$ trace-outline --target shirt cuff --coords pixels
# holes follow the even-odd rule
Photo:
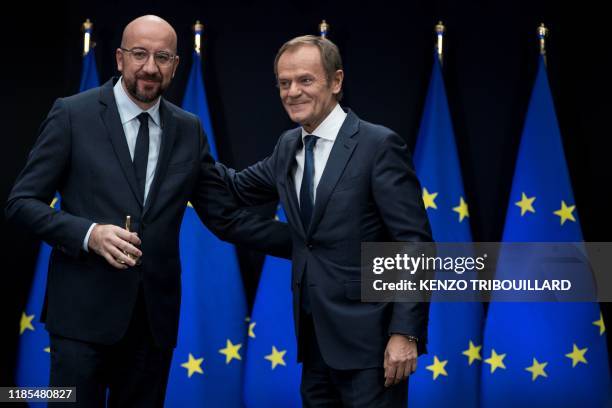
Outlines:
[[[84,251],[89,252],[88,249],[88,243],[90,235],[95,225],[97,225],[96,223],[92,223],[87,232],[83,242],[83,249]]]

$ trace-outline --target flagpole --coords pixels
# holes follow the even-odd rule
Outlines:
[[[544,60],[545,65],[547,61],[546,58],[546,45],[545,41],[548,34],[548,30],[542,22],[538,28],[538,34],[540,49],[540,53]]]
[[[321,38],[327,38],[327,35],[329,31],[330,26],[329,25],[324,18],[321,23],[319,25],[319,30]]]
[[[436,52],[437,52],[440,63],[442,66],[443,60],[443,39],[446,29],[441,20],[435,27],[435,29],[437,37]]]
[[[87,20],[82,24],[82,28],[84,33],[83,52],[83,56],[86,56],[94,45],[91,41],[91,33],[93,28],[93,24],[89,19],[85,19]]]
[[[196,20],[196,22],[193,27],[194,33],[194,48],[195,52],[199,55],[201,54],[201,39],[204,26],[199,20]]]

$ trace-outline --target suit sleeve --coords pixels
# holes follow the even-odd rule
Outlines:
[[[269,254],[289,259],[291,255],[292,244],[289,228],[287,224],[253,214],[239,207],[240,204],[234,196],[226,180],[218,171],[210,152],[208,144],[198,121],[198,130],[201,142],[200,159],[200,172],[198,181],[191,201],[194,208],[205,225],[222,240],[238,244],[242,244]]]
[[[394,241],[411,242],[428,242],[433,240],[427,215],[422,201],[421,188],[412,165],[409,150],[402,138],[392,132],[383,141],[376,154],[371,176],[373,196],[384,222]],[[426,343],[429,304],[424,302],[398,302],[394,303],[392,318],[388,328],[389,334],[395,333],[415,336],[419,338],[418,351],[422,352]]]
[[[276,186],[276,167],[279,147],[281,136],[272,154],[264,159],[239,172],[227,167],[220,163],[217,163],[217,169],[228,185],[235,199],[239,201],[241,205],[250,206],[254,206],[278,202],[279,198]]]
[[[69,111],[63,99],[57,99],[46,119],[41,126],[38,138],[30,153],[25,167],[18,177],[8,199],[5,210],[7,220],[34,233],[37,237],[56,247],[69,255],[78,256],[83,247],[83,241],[92,222],[84,218],[73,215],[61,210],[57,211],[49,206],[56,192],[61,186],[62,180],[66,175],[70,164],[71,146],[71,128]]]

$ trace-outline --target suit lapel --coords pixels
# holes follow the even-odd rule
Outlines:
[[[154,175],[154,178],[147,196],[145,206],[143,213],[143,219],[151,207],[159,190],[160,185],[164,177],[169,161],[176,137],[177,131],[177,121],[174,115],[167,106],[166,102],[162,98],[160,105],[160,114],[162,131],[161,140],[160,152]]]
[[[332,192],[340,178],[358,142],[352,137],[359,131],[359,119],[350,109],[340,130],[332,148],[321,178],[317,187],[314,208],[310,225],[307,229],[307,237],[311,235],[321,219]]]
[[[290,136],[291,140],[287,145],[287,150],[285,155],[286,161],[284,164],[284,172],[283,172],[285,179],[286,195],[288,198],[288,208],[285,208],[289,218],[298,221],[294,224],[299,225],[300,232],[305,237],[306,228],[302,225],[300,213],[299,204],[296,193],[296,189],[294,181],[293,172],[296,164],[295,159],[297,150],[302,146],[301,137],[301,128],[294,129]]]
[[[111,141],[116,155],[130,187],[136,199],[142,207],[143,205],[143,199],[138,192],[137,182],[127,142],[121,122],[117,106],[114,98],[113,89],[113,78],[101,87],[100,92],[100,101],[103,106],[101,112],[102,120],[105,125],[108,135]]]

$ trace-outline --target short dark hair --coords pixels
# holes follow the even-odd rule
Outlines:
[[[338,47],[331,41],[326,38],[312,35],[304,35],[292,39],[283,44],[277,53],[274,62],[274,72],[276,77],[278,78],[278,62],[282,54],[287,51],[297,49],[303,46],[315,46],[320,50],[321,59],[328,83],[331,83],[337,70],[342,70],[343,66],[341,56]],[[342,88],[336,96],[337,101],[341,100],[343,95]]]

